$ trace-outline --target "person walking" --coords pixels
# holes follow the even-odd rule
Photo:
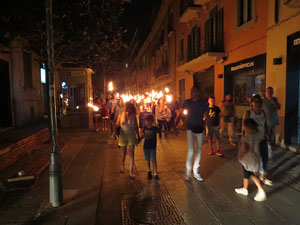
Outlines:
[[[99,131],[100,123],[100,119],[101,115],[99,109],[100,111],[101,105],[100,99],[98,96],[95,100],[95,101],[94,105],[98,107],[98,111],[95,111],[94,109],[93,114],[94,118],[95,130],[97,132]]]
[[[187,135],[188,149],[186,163],[185,179],[188,180],[190,179],[190,174],[193,168],[193,175],[195,179],[199,181],[203,181],[203,179],[200,175],[199,172],[201,156],[201,152],[203,139],[204,121],[203,120],[204,114],[207,109],[207,103],[200,99],[200,91],[195,85],[191,90],[191,98],[184,101],[178,117],[175,124],[176,128],[182,116],[183,111],[186,110],[187,117],[186,121],[187,131]],[[192,165],[192,161],[195,150],[195,145],[193,144],[197,141],[198,152],[196,153],[193,166]]]
[[[129,172],[129,176],[131,179],[135,179],[135,175],[133,174],[134,158],[134,149],[137,142],[140,138],[137,122],[136,114],[136,110],[135,106],[131,103],[126,101],[125,105],[125,109],[123,112],[119,113],[116,123],[111,122],[113,126],[120,127],[119,143],[118,143],[121,149],[122,153],[122,157],[120,173],[124,173],[124,169],[126,156],[127,152],[127,148],[128,146],[129,164],[130,162]]]
[[[208,103],[209,105],[207,110],[204,115],[205,122],[206,128],[206,134],[208,139],[208,143],[210,148],[209,151],[209,155],[213,155],[214,154],[213,145],[213,137],[215,137],[216,146],[217,152],[216,150],[216,155],[221,157],[223,154],[220,150],[219,138],[220,134],[219,132],[220,126],[220,108],[217,106],[215,106],[215,97],[211,95],[208,99]]]
[[[251,109],[246,111],[243,117],[243,121],[242,124],[244,125],[244,123],[246,119],[250,118],[254,119],[257,124],[258,124],[258,128],[257,137],[259,141],[259,148],[261,161],[260,172],[260,178],[264,184],[271,186],[273,185],[272,181],[266,178],[268,159],[268,147],[267,143],[268,135],[268,130],[266,121],[266,117],[264,112],[262,109],[262,100],[260,96],[261,95],[255,94],[257,95],[252,96],[250,100],[250,107]],[[245,136],[246,132],[245,128],[242,125],[242,136]]]
[[[273,96],[274,92],[273,88],[272,87],[268,87],[265,92],[265,96],[266,97],[262,98],[262,108],[264,111],[266,115],[266,120],[268,127],[269,130],[268,130],[270,137],[270,142],[273,146],[275,143],[275,136],[276,126],[279,125],[278,114],[277,110],[280,110],[281,106],[277,98]]]
[[[251,118],[248,118],[243,121],[243,127],[246,135],[241,138],[241,143],[240,148],[238,154],[238,161],[242,164],[243,168],[243,188],[235,188],[235,192],[239,194],[245,195],[247,196],[248,194],[249,178],[251,178],[257,187],[258,189],[257,193],[254,198],[255,201],[262,201],[266,200],[266,195],[263,189],[259,179],[255,174],[259,171],[260,159],[259,154],[259,149],[260,139],[258,129],[258,125],[255,120]]]
[[[152,174],[150,164],[150,160],[152,161],[154,176],[155,181],[156,180],[160,180],[159,179],[157,171],[156,148],[157,144],[157,134],[159,134],[159,138],[161,139],[161,131],[158,127],[154,126],[153,125],[154,120],[154,116],[150,114],[146,117],[145,122],[146,120],[145,125],[143,128],[143,135],[140,139],[145,138],[143,147],[144,151],[144,157],[147,162],[148,171],[147,173],[147,177],[149,180],[152,179]]]
[[[106,101],[103,99],[101,99],[100,102],[100,111],[102,122],[102,130],[104,131],[108,129],[107,126],[107,122],[109,119],[109,110],[107,106]]]
[[[228,133],[229,141],[232,146],[236,146],[236,145],[233,138],[234,132],[234,124],[236,115],[235,114],[235,108],[233,103],[231,94],[227,93],[226,93],[224,97],[224,100],[220,103],[221,115],[221,127],[220,131],[221,135],[223,134],[225,129],[227,128]]]

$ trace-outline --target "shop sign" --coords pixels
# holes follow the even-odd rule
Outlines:
[[[84,76],[85,75],[85,71],[72,71],[71,74],[72,77]]]
[[[253,60],[252,62],[242,63],[240,65],[234,66],[230,68],[232,72],[233,71],[234,71],[246,68],[253,67],[255,64]]]
[[[246,74],[250,74],[265,73],[266,58],[266,54],[261,54],[263,55],[260,55],[242,60],[225,66],[224,69],[224,71],[225,75],[229,75],[240,74],[241,72]]]

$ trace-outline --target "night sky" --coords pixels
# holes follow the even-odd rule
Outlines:
[[[129,44],[131,41],[133,36],[136,29],[137,28],[139,29],[141,37],[139,38],[146,38],[147,35],[155,18],[156,13],[159,9],[161,2],[161,0],[132,0],[130,4],[126,4],[125,7],[125,11],[123,16],[121,19],[121,25],[129,31],[124,35],[123,41]]]

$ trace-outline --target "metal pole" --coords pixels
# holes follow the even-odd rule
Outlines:
[[[62,176],[60,154],[57,148],[57,126],[55,92],[54,71],[54,59],[53,36],[53,32],[52,9],[52,0],[46,0],[46,16],[47,38],[47,44],[48,66],[48,70],[47,70],[49,86],[49,100],[50,122],[50,127],[51,149],[50,157],[49,176],[49,184],[50,202],[53,207],[61,207],[63,200]]]

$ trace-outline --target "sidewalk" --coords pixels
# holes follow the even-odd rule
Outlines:
[[[200,173],[205,180],[201,182],[194,180],[186,181],[183,176],[185,168],[186,150],[186,141],[185,132],[181,132],[177,135],[171,134],[159,141],[158,145],[157,158],[160,181],[147,180],[147,171],[141,143],[135,150],[135,169],[137,176],[137,180],[129,180],[128,175],[128,159],[126,163],[126,170],[124,174],[119,174],[121,152],[116,146],[116,141],[108,138],[108,133],[98,132],[81,129],[66,129],[59,132],[62,137],[68,145],[68,149],[62,153],[63,180],[64,190],[64,206],[54,209],[50,207],[48,189],[48,170],[41,177],[38,185],[28,192],[10,194],[10,198],[4,199],[0,205],[0,225],[13,224],[17,225],[26,224],[66,225],[89,224],[117,225],[126,224],[190,224],[194,225],[205,224],[300,224],[300,155],[275,147],[273,159],[270,163],[270,176],[276,184],[272,187],[265,187],[268,199],[262,203],[255,202],[253,198],[256,192],[255,186],[251,185],[249,189],[249,196],[241,196],[234,193],[234,188],[242,185],[242,170],[236,159],[237,149],[230,146],[225,139],[221,144],[225,157],[209,156],[207,143],[203,144]]]

